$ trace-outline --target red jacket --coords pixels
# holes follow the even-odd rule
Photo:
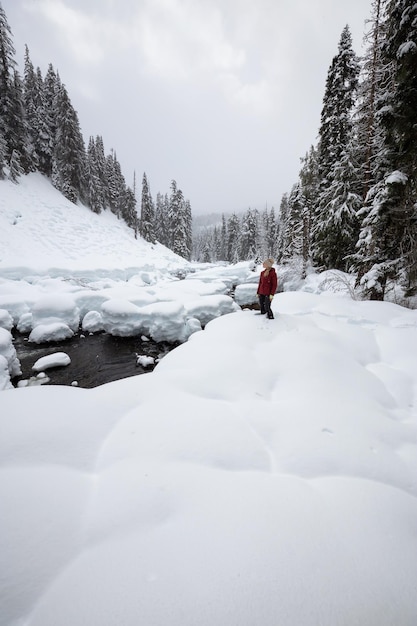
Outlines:
[[[277,287],[277,275],[275,269],[271,268],[266,276],[265,274],[266,270],[263,270],[260,275],[259,283],[257,293],[259,295],[274,295],[276,291]]]

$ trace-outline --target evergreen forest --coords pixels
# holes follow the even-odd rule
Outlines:
[[[173,179],[170,196],[158,194],[156,206],[153,201],[146,175],[143,176],[141,210],[137,209],[136,188],[136,176],[133,174],[133,187],[128,187],[116,154],[113,149],[106,156],[102,136],[90,137],[86,148],[77,113],[71,102],[69,94],[57,71],[50,63],[44,77],[39,67],[35,68],[31,60],[28,47],[25,48],[23,78],[18,71],[12,34],[5,12],[0,3],[0,179],[8,178],[17,184],[21,175],[37,171],[48,177],[54,186],[69,200],[74,203],[80,202],[98,214],[107,208],[134,230],[135,238],[139,234],[150,242],[158,241],[186,259],[191,259],[191,206]]]
[[[250,208],[242,214],[222,215],[217,224],[192,232],[191,206],[173,179],[169,194],[158,193],[153,200],[147,176],[143,174],[140,211],[136,208],[136,183],[128,187],[114,151],[105,156],[102,137],[90,137],[86,150],[77,114],[58,74],[50,64],[44,78],[39,68],[35,70],[26,47],[23,79],[17,70],[11,31],[0,4],[0,178],[8,177],[16,183],[21,174],[38,171],[49,177],[55,187],[73,202],[81,201],[97,213],[108,208],[148,241],[162,243],[184,258],[205,262],[234,262],[272,257],[282,265],[297,267],[304,276],[311,266],[318,271],[332,269],[352,273],[364,298],[384,300],[388,284],[399,284],[406,298],[417,295],[417,5],[413,0],[373,0],[367,25],[363,58],[354,53],[349,25],[342,30],[337,51],[329,66],[324,91],[317,144],[309,147],[302,158],[298,179],[282,197],[279,208]]]
[[[301,160],[299,178],[282,198],[278,209],[249,209],[241,215],[223,216],[215,226],[203,228],[194,239],[194,257],[203,261],[222,260],[232,262],[273,257],[282,265],[294,265],[304,276],[309,267],[319,270],[335,269],[354,274],[363,298],[384,300],[387,284],[399,284],[406,298],[417,295],[417,4],[410,0],[373,0],[365,37],[364,56],[360,59],[352,49],[352,38],[348,25],[342,31],[337,52],[329,65],[323,98],[317,145],[311,146]]]

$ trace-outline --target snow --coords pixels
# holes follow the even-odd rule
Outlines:
[[[390,175],[386,177],[385,182],[387,184],[406,184],[408,180],[408,176],[402,172],[398,170],[393,171]]]
[[[61,352],[54,352],[56,353],[39,358],[34,364],[32,368],[35,372],[40,372],[53,367],[57,367],[66,366],[70,364],[71,360],[69,356],[65,353]]]
[[[102,267],[93,240],[105,241],[98,221],[89,232],[91,256],[78,255],[76,235],[70,233],[71,259],[62,250],[66,220],[62,215],[54,221],[59,237],[55,257],[53,237],[41,251],[41,238],[31,246],[29,237],[18,265],[8,248],[1,252],[0,307],[17,322],[25,316],[38,326],[65,325],[71,332],[76,319],[106,324],[110,331],[181,335],[183,342],[160,361],[153,372],[90,389],[41,385],[10,389],[9,364],[17,364],[6,314],[6,328],[0,328],[0,479],[1,623],[9,626],[138,625],[350,626],[354,624],[412,626],[417,621],[417,421],[417,312],[390,303],[353,301],[347,291],[329,292],[329,276],[310,276],[299,291],[278,293],[271,304],[276,318],[271,321],[249,310],[223,309],[228,290],[236,284],[255,289],[258,270],[248,265],[198,268],[164,253],[149,260],[139,239],[136,267],[125,245],[126,258],[115,233],[113,259],[107,249]],[[23,190],[0,181],[0,201],[10,207],[21,192],[30,195],[37,221],[48,208],[48,195],[37,178],[27,177]],[[9,247],[18,246],[21,233],[9,230]],[[45,267],[29,270],[38,250]],[[186,280],[177,280],[171,267],[186,272]],[[24,210],[19,224],[32,223]],[[47,364],[58,358],[52,347]]]
[[[397,58],[401,58],[402,57],[410,52],[414,52],[416,50],[417,46],[414,42],[410,40],[411,41],[407,41],[400,45],[397,52]]]

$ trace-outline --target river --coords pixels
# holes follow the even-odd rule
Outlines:
[[[13,384],[17,385],[19,381],[27,380],[36,375],[32,369],[33,364],[40,358],[58,352],[66,352],[72,361],[68,366],[51,368],[45,371],[49,379],[48,384],[57,385],[76,385],[83,388],[90,388],[123,378],[142,374],[152,371],[155,365],[143,366],[138,363],[138,355],[152,357],[156,360],[161,358],[179,344],[159,343],[143,340],[140,336],[123,338],[110,335],[106,333],[92,334],[77,334],[70,340],[39,345],[28,342],[27,337],[18,333],[14,333],[14,344],[21,367],[23,375],[13,380]]]

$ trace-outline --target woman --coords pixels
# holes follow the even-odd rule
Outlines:
[[[271,309],[271,303],[277,288],[277,275],[275,270],[273,267],[274,260],[271,258],[264,260],[263,264],[264,270],[261,272],[259,282],[257,293],[260,305],[260,314],[267,314],[268,319],[275,319]]]

